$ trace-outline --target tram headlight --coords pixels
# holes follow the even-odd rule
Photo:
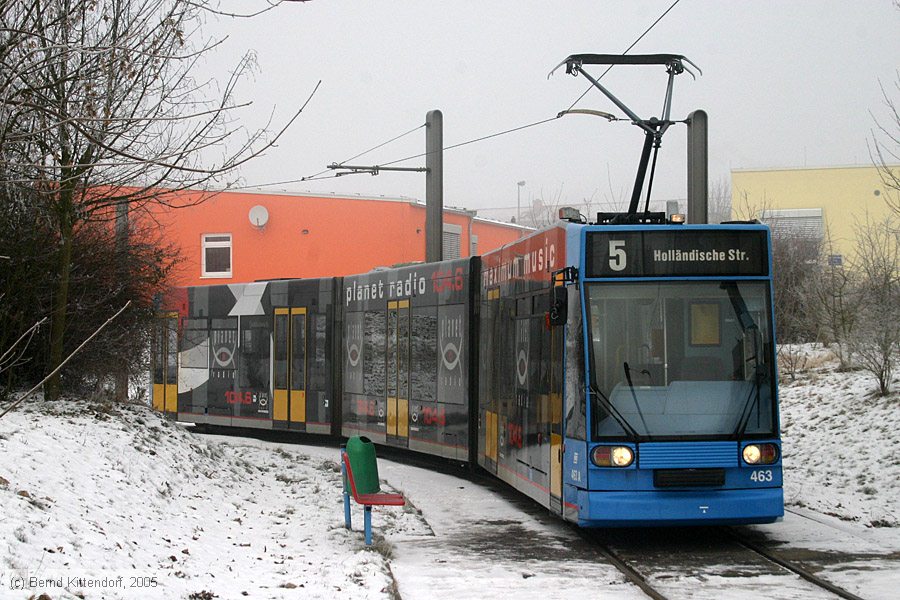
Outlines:
[[[633,463],[634,455],[631,449],[627,447],[614,447],[612,453],[612,461],[615,466],[620,467],[626,467]]]
[[[778,447],[774,444],[751,444],[744,447],[742,454],[744,462],[750,465],[767,464],[772,464],[778,460]]]
[[[634,462],[634,453],[631,448],[623,446],[596,446],[591,453],[591,460],[593,464],[599,467],[628,467]]]

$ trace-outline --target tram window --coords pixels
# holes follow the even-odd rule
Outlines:
[[[365,360],[363,353],[366,347],[363,340],[364,320],[364,313],[358,312],[349,312],[344,315],[343,340],[341,351],[344,357],[344,366],[342,375],[344,388],[345,393],[364,394],[364,387],[363,368]]]
[[[565,405],[567,409],[565,424],[567,438],[582,440],[586,439],[586,424],[585,377],[583,355],[584,357],[584,343],[581,310],[577,310],[577,295],[569,294],[569,313],[571,317],[567,323],[565,362],[565,375],[566,379],[565,394]]]
[[[186,323],[183,335],[183,349],[181,353],[181,364],[182,368],[189,368],[206,369],[209,365],[209,334],[206,328],[206,321],[201,319],[202,323],[202,328],[197,323]]]
[[[398,330],[398,312],[396,308],[388,309],[387,318],[387,397],[392,398],[397,398],[397,363],[396,359]]]
[[[164,350],[165,346],[165,321],[160,318],[153,328],[153,343],[152,354],[153,358],[152,362],[153,366],[153,383],[161,384],[164,383],[165,362]]]
[[[690,307],[690,346],[719,346],[721,342],[721,329],[720,306],[717,302],[691,302]]]
[[[550,310],[549,293],[546,287],[538,291],[540,292],[531,297],[533,305],[532,310],[532,314],[541,316],[543,319],[543,315]]]
[[[520,298],[516,300],[516,316],[525,316],[531,314],[531,297],[526,297],[524,298]]]
[[[262,316],[247,316],[240,319],[240,341],[238,367],[240,388],[248,390],[268,390],[269,386],[270,344],[270,317]]]
[[[177,383],[178,341],[177,319],[167,319],[167,364],[166,383],[171,385]]]
[[[275,314],[274,327],[274,388],[283,389],[287,388],[288,382],[288,372],[287,368],[288,354],[288,314]]]
[[[364,394],[385,397],[386,365],[385,345],[386,341],[386,316],[384,311],[366,311],[364,314],[363,349],[363,366]]]
[[[753,422],[746,425],[749,433],[770,433],[774,422],[771,354],[765,351],[770,325],[766,322],[769,299],[765,282],[688,282],[670,283],[587,284],[591,350],[592,400],[590,406],[592,435],[597,438],[624,435],[628,429],[654,436],[732,436],[742,416],[753,410]]]
[[[537,356],[531,357],[534,364],[534,378],[531,389],[542,395],[548,395],[550,386],[550,358],[551,354],[550,341],[551,337],[550,332],[545,326],[543,317],[534,317],[531,322],[531,337],[533,349],[537,349]]]
[[[409,399],[409,385],[410,381],[409,372],[410,331],[409,314],[409,308],[399,311],[397,350],[398,354],[397,366],[398,370],[398,398],[405,399]]]
[[[515,324],[513,312],[514,308],[514,300],[501,297],[499,313],[496,318],[496,323],[498,334],[497,343],[494,356],[498,358],[499,368],[493,369],[497,376],[497,384],[494,389],[497,399],[503,401],[514,397],[514,387],[513,389],[515,362]]]
[[[210,355],[210,369],[234,371],[236,369],[237,335],[237,319],[232,317],[227,319],[210,319],[210,344],[211,348]],[[233,373],[228,376],[233,378]]]
[[[312,326],[314,330],[314,344],[312,360],[310,367],[310,387],[321,390],[326,388],[327,369],[326,360],[326,335],[327,319],[325,315],[319,314],[314,314],[309,317],[312,319]]]
[[[436,402],[437,374],[438,365],[437,360],[438,353],[437,342],[437,323],[436,306],[422,309],[416,309],[412,310],[410,383],[412,397],[423,402]]]
[[[487,364],[492,364],[498,344],[498,322],[497,318],[499,291],[495,289],[487,292],[485,301],[481,302],[481,311],[479,343],[479,354]],[[497,382],[499,369],[489,368],[479,379],[479,400],[482,407],[490,410],[496,397]]]
[[[291,319],[291,388],[295,390],[306,390],[306,314],[292,314]]]

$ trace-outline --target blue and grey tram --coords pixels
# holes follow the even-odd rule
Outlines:
[[[360,276],[181,288],[165,301],[153,347],[153,406],[176,420],[210,426],[296,431],[298,435],[367,436],[376,443],[475,465],[515,487],[561,517],[587,527],[763,523],[778,520],[784,512],[774,347],[770,240],[768,228],[761,224],[679,225],[666,222],[603,225],[563,222],[477,258],[381,270]]]
[[[741,225],[569,225],[566,235],[568,263],[564,284],[567,289],[566,358],[567,381],[575,385],[565,392],[566,407],[563,476],[563,516],[584,526],[683,524],[769,523],[783,516],[781,445],[779,435],[769,230],[764,225]]]

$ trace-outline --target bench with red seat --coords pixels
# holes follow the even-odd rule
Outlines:
[[[371,511],[373,506],[405,506],[405,499],[402,494],[382,493],[378,484],[377,465],[373,446],[368,448],[372,443],[365,437],[349,439],[347,446],[354,448],[363,447],[363,452],[353,452],[353,461],[345,447],[341,447],[341,464],[344,483],[344,494],[345,528],[351,529],[350,495],[356,503],[364,506],[364,521],[365,541],[366,545],[371,545],[372,540],[371,525]],[[362,475],[359,489],[357,483],[359,474]],[[356,470],[357,476],[354,476],[354,461]]]

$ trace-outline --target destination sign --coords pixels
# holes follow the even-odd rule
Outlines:
[[[702,230],[675,228],[641,231],[600,231],[587,233],[585,275],[590,278],[617,277],[702,276],[767,276],[769,271],[766,231],[760,230]]]

